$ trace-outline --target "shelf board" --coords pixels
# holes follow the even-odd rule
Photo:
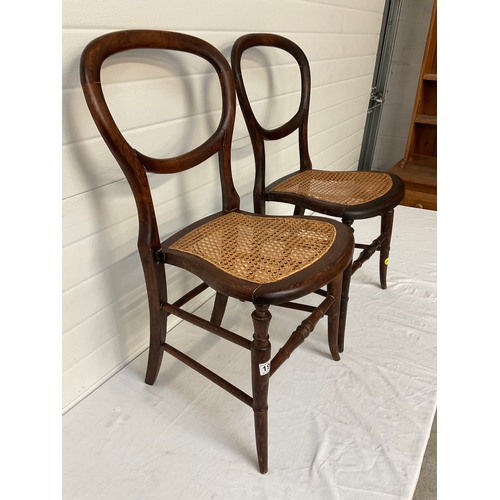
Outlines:
[[[426,73],[428,74],[424,74],[423,77],[424,80],[433,81],[437,81],[437,73]]]
[[[437,116],[429,115],[419,115],[415,118],[415,122],[418,123],[430,125],[437,125]]]
[[[389,172],[397,175],[405,182],[405,196],[401,203],[401,205],[432,210],[437,210],[437,158],[421,156],[416,157],[409,161],[402,167],[403,159],[390,169]]]
[[[413,189],[418,189],[419,188],[428,192],[436,192],[437,186],[437,157],[417,156],[409,161],[402,167],[403,160],[401,160],[388,171],[399,176],[405,183],[409,187]]]

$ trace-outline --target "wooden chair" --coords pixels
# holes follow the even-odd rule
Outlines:
[[[243,212],[233,184],[230,153],[236,105],[234,81],[230,66],[222,54],[211,45],[195,37],[171,32],[143,30],[130,30],[106,34],[90,42],[81,56],[81,81],[88,106],[98,129],[129,182],[138,210],[138,248],[144,272],[150,313],[150,343],[146,382],[153,385],[159,372],[163,351],[167,352],[208,378],[253,409],[259,469],[263,474],[268,470],[267,439],[268,384],[271,376],[311,332],[321,317],[327,315],[328,342],[332,357],[338,361],[338,329],[340,318],[345,312],[340,301],[343,275],[349,276],[354,246],[354,237],[350,228],[337,222],[317,217],[275,217]],[[173,158],[161,159],[149,157],[131,147],[116,125],[104,97],[100,79],[101,65],[108,56],[135,48],[166,49],[190,53],[205,59],[212,65],[218,76],[222,95],[221,119],[215,132],[199,147]],[[147,173],[173,174],[195,167],[217,153],[222,189],[222,210],[192,224],[163,241],[160,236]],[[166,342],[166,318],[172,314],[251,351],[252,397]],[[270,305],[279,305],[310,312],[271,361],[271,346],[268,333],[271,318]],[[252,303],[253,341],[220,326],[228,296]],[[165,265],[181,267],[203,280],[201,284],[174,303],[168,303]],[[212,316],[209,321],[186,311],[180,307],[208,287],[216,291]],[[292,302],[327,285],[327,295],[318,307]]]
[[[356,248],[364,249],[351,267],[353,273],[378,250],[380,254],[379,273],[382,290],[387,288],[387,275],[394,208],[402,201],[405,191],[403,182],[397,175],[380,172],[353,172],[313,170],[309,154],[307,134],[311,87],[311,78],[308,60],[301,48],[289,39],[273,34],[248,34],[237,39],[232,48],[231,61],[239,102],[249,133],[253,147],[256,169],[254,192],[254,209],[256,213],[265,214],[265,201],[281,202],[295,205],[294,215],[303,215],[306,209],[342,219],[343,224],[351,226],[355,220],[381,216],[381,234],[369,245],[355,243]],[[242,56],[247,49],[259,46],[267,46],[282,49],[294,57],[300,67],[301,83],[301,95],[299,109],[289,121],[274,129],[266,129],[258,121],[253,111],[245,88],[241,65]],[[300,159],[300,169],[280,178],[266,187],[266,156],[264,142],[282,139],[298,129],[298,142]],[[343,349],[343,339],[341,339],[340,353]]]

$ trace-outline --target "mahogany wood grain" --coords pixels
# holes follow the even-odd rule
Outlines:
[[[268,305],[256,305],[252,317],[254,328],[254,334],[251,349],[251,368],[253,399],[253,404],[255,427],[257,452],[259,468],[260,472],[264,474],[268,471],[268,393],[270,374],[270,366],[271,346],[268,333],[269,325],[272,317]]]
[[[352,262],[344,269],[342,284],[341,300],[341,304],[339,320],[338,337],[338,350],[341,354],[344,350],[344,341],[346,328],[347,316],[347,310],[349,298],[349,292],[350,284],[352,273]]]
[[[308,231],[320,220],[335,236],[331,244],[315,261],[280,279],[256,283],[233,275],[209,260],[184,251],[171,249],[173,245],[192,231],[220,218],[238,213],[238,217],[248,222],[262,216],[240,211],[240,199],[234,187],[231,164],[231,145],[236,106],[236,95],[232,71],[224,56],[214,47],[201,39],[180,33],[152,30],[128,30],[109,33],[90,42],[81,55],[80,73],[83,92],[91,114],[102,137],[124,173],[132,191],[138,214],[138,248],[145,278],[150,320],[150,344],[145,383],[154,384],[159,372],[163,353],[167,352],[253,408],[259,471],[265,473],[268,469],[268,390],[271,367],[271,345],[268,331],[271,320],[270,305],[280,305],[306,311],[311,313],[292,334],[287,346],[294,349],[307,337],[323,314],[328,314],[328,342],[334,359],[338,359],[339,322],[345,321],[354,239],[351,228],[339,222],[319,217],[294,216]],[[102,64],[110,55],[137,48],[182,51],[202,57],[212,65],[219,78],[222,101],[221,117],[217,129],[201,146],[174,158],[152,158],[131,147],[116,124],[104,98],[100,75]],[[161,238],[148,179],[148,172],[173,175],[195,167],[217,154],[222,192],[222,209],[176,232],[166,239]],[[252,382],[252,397],[166,342],[167,318],[171,314],[222,338],[251,351],[250,369]],[[229,296],[252,304],[254,333],[252,341],[221,326]],[[168,302],[166,268],[172,266],[184,269],[201,279],[202,283],[172,304]],[[209,287],[216,292],[210,321],[181,308]],[[308,103],[307,95],[303,101],[304,110],[283,127],[265,134],[268,139],[278,139],[303,120]],[[327,287],[328,296],[317,308],[291,302]],[[267,223],[276,222],[276,217],[266,215]],[[309,153],[303,148],[302,153],[306,159]],[[292,247],[286,251],[301,251]],[[260,255],[258,247],[253,252]]]

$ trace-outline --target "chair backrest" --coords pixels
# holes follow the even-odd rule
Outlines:
[[[298,138],[300,171],[310,170],[312,166],[308,148],[308,121],[311,87],[311,79],[309,63],[305,54],[299,46],[292,41],[279,35],[262,33],[243,35],[236,40],[232,48],[231,61],[240,107],[248,129],[252,144],[256,166],[256,173],[254,191],[254,206],[256,212],[264,213],[265,170],[266,166],[264,140],[278,140],[289,135],[298,129]],[[293,117],[280,126],[272,129],[266,129],[258,121],[253,111],[246,91],[242,74],[241,63],[243,54],[248,48],[262,46],[273,47],[284,50],[294,57],[300,67],[301,91],[299,108]]]
[[[110,33],[97,38],[88,44],[82,54],[80,62],[80,77],[83,90],[90,112],[104,140],[123,171],[131,187],[136,202],[139,219],[139,245],[144,244],[155,251],[160,249],[160,241],[152,197],[146,172],[170,174],[187,170],[203,162],[218,152],[223,202],[223,210],[228,211],[239,209],[239,197],[234,186],[231,170],[231,144],[234,122],[236,103],[234,80],[230,66],[222,54],[214,47],[201,39],[181,33],[151,30],[124,30]],[[218,75],[222,94],[222,109],[220,122],[216,130],[203,144],[188,152],[172,158],[153,158],[143,154],[132,147],[121,133],[112,116],[105,99],[101,84],[101,68],[105,59],[114,54],[133,49],[163,49],[191,53],[208,61],[214,68]]]

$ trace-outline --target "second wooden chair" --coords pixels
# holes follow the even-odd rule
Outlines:
[[[232,48],[231,61],[240,107],[248,129],[253,149],[256,168],[254,192],[254,211],[264,215],[266,202],[271,201],[295,205],[295,215],[303,215],[306,209],[331,216],[340,218],[344,224],[351,226],[355,220],[364,219],[381,216],[381,231],[371,244],[355,243],[362,251],[351,267],[353,273],[377,251],[380,253],[379,266],[380,283],[383,290],[387,287],[387,272],[393,223],[394,208],[404,199],[405,190],[403,181],[397,175],[380,172],[334,171],[316,170],[312,168],[308,145],[308,122],[311,88],[311,77],[308,59],[302,49],[294,42],[280,35],[255,33],[244,35],[237,39]],[[299,108],[294,116],[277,128],[267,129],[263,127],[256,117],[248,96],[242,72],[242,59],[245,51],[253,47],[274,47],[288,52],[296,61],[300,67],[301,89]],[[291,134],[298,129],[299,169],[266,185],[266,160],[265,141],[273,141],[281,139]],[[339,342],[340,352],[343,351],[342,327]],[[348,288],[349,282],[343,284]]]

